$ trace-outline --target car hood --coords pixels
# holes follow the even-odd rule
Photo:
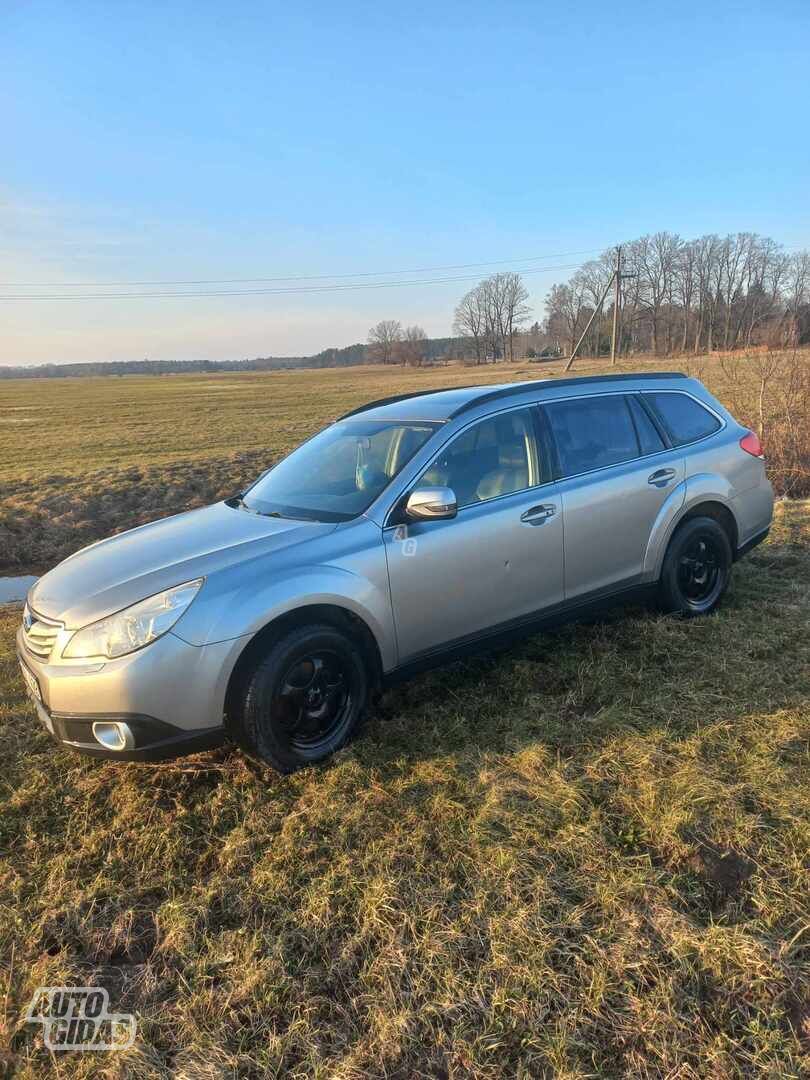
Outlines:
[[[220,503],[148,524],[91,545],[74,554],[40,578],[29,593],[28,603],[37,614],[62,622],[69,630],[84,626],[165,589],[210,574],[246,560],[280,551],[288,546],[333,531],[337,525],[263,516]]]

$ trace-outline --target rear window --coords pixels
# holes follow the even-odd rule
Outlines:
[[[718,430],[722,425],[717,418],[693,398],[681,392],[645,392],[645,399],[653,405],[669,431],[675,445],[682,445],[702,438]]]
[[[634,426],[625,398],[621,394],[549,403],[545,405],[558,451],[563,476],[572,476],[638,457],[639,449]]]

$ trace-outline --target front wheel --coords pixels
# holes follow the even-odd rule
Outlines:
[[[670,542],[664,561],[659,588],[660,601],[664,610],[679,613],[688,617],[707,614],[716,608],[729,582],[732,562],[731,546],[726,532],[713,518],[702,517],[689,520],[677,529]]]
[[[235,735],[245,749],[284,774],[320,761],[344,745],[359,722],[366,705],[368,681],[364,662],[355,642],[330,625],[310,625],[294,629],[273,643],[245,677],[234,717]]]

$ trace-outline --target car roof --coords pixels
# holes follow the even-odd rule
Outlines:
[[[649,372],[647,373],[614,374],[553,379],[539,379],[514,383],[481,385],[431,390],[393,396],[369,402],[341,416],[340,420],[351,418],[374,420],[423,421],[448,421],[463,413],[490,403],[496,404],[502,400],[515,398],[518,405],[522,395],[529,401],[558,396],[568,396],[580,387],[597,390],[603,385],[607,388],[616,383],[635,384],[641,388],[650,382],[656,385],[662,381],[687,379],[681,372]]]

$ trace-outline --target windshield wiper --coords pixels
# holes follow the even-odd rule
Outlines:
[[[288,515],[282,514],[279,510],[266,511],[262,511],[257,508],[246,503],[241,492],[225,500],[225,504],[232,508],[241,509],[258,516],[287,519]]]

